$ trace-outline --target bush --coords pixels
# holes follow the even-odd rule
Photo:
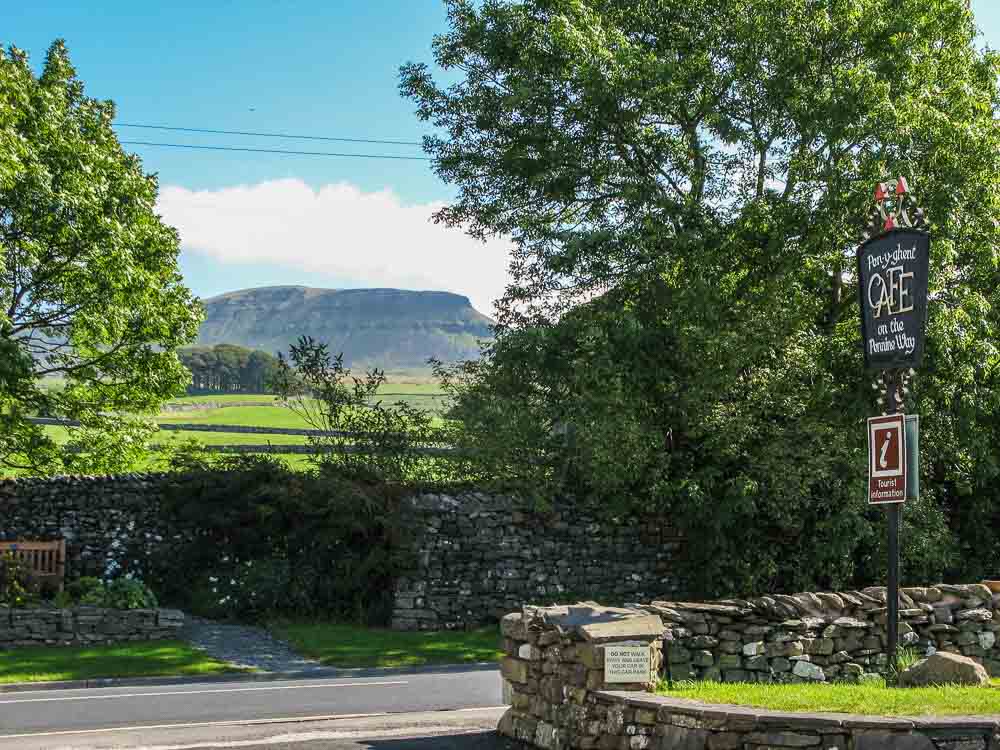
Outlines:
[[[23,607],[32,604],[37,598],[30,590],[30,584],[27,573],[20,559],[10,552],[5,552],[0,558],[0,606],[11,607]]]
[[[132,578],[118,578],[106,584],[103,602],[105,607],[119,609],[148,609],[157,607],[157,601],[156,597],[150,588],[140,580]]]
[[[451,457],[440,459],[427,454],[425,449],[446,447],[450,440],[448,431],[435,426],[431,413],[404,403],[384,404],[379,395],[379,389],[386,381],[384,371],[375,368],[358,377],[343,365],[343,354],[331,355],[326,346],[304,335],[291,347],[287,358],[279,354],[277,370],[271,384],[282,403],[296,413],[311,427],[325,434],[309,436],[309,441],[318,451],[312,459],[321,471],[335,471],[339,476],[366,482],[437,482],[460,475]]]
[[[71,606],[75,604],[91,605],[105,608],[130,610],[155,608],[157,604],[156,597],[150,588],[140,580],[135,578],[119,578],[106,583],[94,578],[85,577],[67,586],[65,601],[69,603],[62,606]]]
[[[308,472],[293,472],[278,459],[266,456],[230,457],[209,470],[191,476],[164,496],[163,509],[170,546],[138,550],[130,562],[169,601],[200,615],[258,618],[266,614],[329,615],[364,623],[383,624],[389,620],[395,579],[407,561],[408,548],[400,515],[400,500],[406,490],[402,486],[341,476],[330,467]]]
[[[103,583],[100,579],[90,576],[85,576],[66,584],[64,593],[68,596],[70,602],[74,603],[78,603],[92,592],[96,590],[103,590]]]

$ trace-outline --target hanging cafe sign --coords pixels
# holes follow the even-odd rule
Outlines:
[[[900,177],[894,188],[884,183],[877,186],[875,197],[875,207],[872,212],[872,236],[861,245],[857,254],[863,341],[866,366],[875,369],[917,368],[922,362],[927,312],[928,274],[930,237],[922,228],[924,222],[923,210],[913,206],[906,180]]]
[[[901,505],[908,499],[917,497],[919,469],[919,433],[917,416],[904,414],[903,398],[908,380],[922,362],[926,326],[930,238],[925,229],[924,211],[914,205],[906,180],[901,176],[894,187],[884,183],[877,185],[871,219],[872,225],[857,253],[859,298],[865,362],[868,368],[878,370],[884,401],[883,415],[868,418],[868,443],[869,503],[884,505],[886,509],[888,538],[887,615],[887,649],[890,666],[897,666],[899,590],[899,522]]]

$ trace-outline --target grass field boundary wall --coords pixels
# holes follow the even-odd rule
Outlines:
[[[143,609],[127,610],[82,606],[68,608],[0,608],[0,648],[51,645],[88,645],[177,638],[184,623],[184,613],[173,609]]]
[[[260,444],[203,445],[200,449],[208,453],[231,454],[265,454],[288,455],[317,455],[329,452],[327,447],[304,444],[269,444]],[[409,454],[427,456],[461,458],[464,454],[452,448],[415,447],[406,449]],[[362,445],[337,446],[336,452],[343,454],[356,454],[371,455],[377,452],[370,447]],[[154,443],[149,446],[150,451],[161,451],[169,446]]]
[[[164,422],[158,424],[158,429],[164,431],[189,431],[212,432],[240,434],[268,434],[327,437],[362,438],[366,433],[342,431],[319,430],[303,428],[293,428],[239,425]],[[77,427],[81,426],[79,421],[54,418],[33,417],[26,420],[31,423],[46,426]]]
[[[996,716],[960,716],[909,718],[780,711],[729,705],[713,705],[651,693],[657,688],[659,670],[674,649],[668,639],[677,629],[678,624],[644,608],[611,608],[589,603],[559,607],[524,607],[501,620],[504,654],[501,664],[505,700],[510,706],[498,724],[498,733],[546,750],[729,750],[804,748],[843,750],[997,750],[1000,746],[1000,722]],[[612,683],[606,660],[609,649],[622,645],[648,649],[651,675],[646,683]],[[674,605],[668,613],[706,614]],[[716,611],[716,618],[730,617]]]
[[[161,414],[168,414],[188,412],[207,411],[220,408],[245,407],[277,407],[278,405],[273,401],[259,401],[248,400],[244,401],[215,401],[193,402],[168,402],[162,405],[161,410]]]

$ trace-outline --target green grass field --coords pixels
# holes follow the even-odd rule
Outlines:
[[[157,423],[168,423],[212,424],[310,429],[309,424],[290,408],[279,406],[233,406],[192,411],[164,413],[157,417]]]
[[[402,382],[385,384],[378,390],[378,396],[385,404],[403,402],[417,408],[421,408],[431,411],[439,411],[442,407],[446,397],[438,383],[410,383]],[[168,403],[176,405],[191,404],[217,404],[272,403],[277,405],[277,396],[265,394],[225,394],[209,395],[186,396],[173,399]],[[171,419],[179,419],[181,415],[200,412],[172,412],[167,415]],[[237,407],[241,408],[255,408],[253,407]]]
[[[169,676],[199,676],[241,671],[225,663],[217,661],[185,643],[178,641],[157,641],[109,646],[67,647],[29,647],[0,651],[0,683],[91,679],[113,677]]]
[[[276,396],[264,394],[208,394],[172,399],[171,404],[221,404],[216,408],[208,408],[185,411],[165,411],[155,418],[157,422],[163,424],[187,423],[310,429],[310,425],[290,408],[280,405]],[[164,431],[155,434],[151,442],[169,446],[192,440],[207,446],[232,445],[302,445],[308,443],[308,436],[261,434],[248,434],[194,431]],[[384,385],[378,392],[385,405],[400,402],[435,413],[443,407],[445,398],[437,382],[398,382]],[[137,471],[158,471],[166,468],[161,454],[151,454],[131,469]],[[293,468],[307,468],[311,465],[308,456],[296,454],[277,454]],[[68,432],[65,428],[48,426],[44,430],[60,444],[68,441]],[[247,402],[272,405],[235,405]],[[440,417],[435,416],[435,422],[440,423]]]
[[[742,705],[791,712],[829,712],[892,716],[955,715],[1000,714],[1000,691],[995,680],[992,688],[947,686],[928,688],[889,688],[882,679],[874,682],[859,684],[759,684],[704,682],[686,682],[676,685],[674,690],[667,690],[662,684],[659,693],[673,697],[692,699],[708,703]]]
[[[272,623],[271,630],[301,654],[317,659],[327,665],[339,667],[388,667],[497,661],[503,654],[499,651],[500,634],[496,626],[464,631],[407,632],[329,623]]]

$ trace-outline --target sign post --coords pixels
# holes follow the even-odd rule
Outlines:
[[[876,187],[871,229],[857,253],[862,336],[866,367],[881,370],[879,378],[884,398],[883,416],[869,418],[868,425],[869,503],[886,506],[888,532],[887,647],[890,668],[895,670],[897,662],[899,591],[899,521],[903,502],[916,493],[916,486],[916,454],[907,450],[907,433],[912,434],[911,448],[916,448],[917,422],[903,414],[903,395],[908,392],[908,381],[922,361],[926,326],[930,237],[924,229],[924,211],[914,206],[906,180],[901,176],[893,187],[883,182]]]

